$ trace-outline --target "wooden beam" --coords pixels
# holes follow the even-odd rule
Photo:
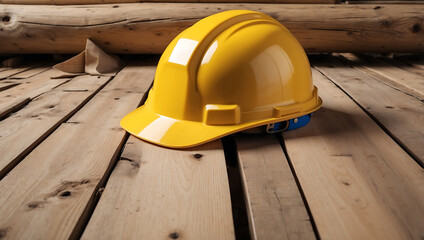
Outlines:
[[[258,240],[289,239],[316,239],[313,230],[312,225],[300,193],[282,148],[277,138],[273,135],[254,135],[240,135],[236,136],[237,151],[238,151],[239,163],[249,218],[249,222],[252,239]]]
[[[144,53],[161,53],[175,36],[201,19],[212,14],[232,9],[247,9],[260,11],[268,14],[284,24],[300,42],[307,52],[424,52],[424,5],[362,5],[320,4],[226,4],[200,3],[196,4],[184,3],[135,3],[129,4],[68,5],[64,6],[44,5],[0,5],[0,43],[0,53],[77,53],[83,51],[87,37],[91,39],[102,48],[110,52],[135,54]]]
[[[321,239],[418,239],[424,235],[423,221],[424,213],[424,184],[423,169],[412,159],[359,107],[342,91],[315,69],[313,73],[315,83],[324,102],[322,108],[314,115],[312,120],[306,127],[284,133],[284,138],[288,155],[301,185],[315,222]],[[373,90],[373,94],[378,90]]]
[[[211,2],[220,3],[234,3],[238,2],[243,3],[282,3],[313,4],[324,4],[339,3],[341,0],[143,0],[143,2],[172,2],[189,3],[187,2],[196,3],[213,3]],[[64,5],[87,4],[104,4],[111,3],[109,4],[126,3],[139,3],[141,0],[0,0],[0,3],[7,4],[27,4],[34,5],[45,4]]]
[[[155,66],[127,66],[80,110],[70,119],[64,123],[27,156],[22,162],[0,181],[0,191],[3,195],[0,199],[0,228],[3,234],[12,239],[27,238],[50,239],[76,239],[81,233],[93,208],[99,187],[104,183],[120,152],[126,138],[126,133],[119,125],[119,120],[130,111],[138,106],[142,97],[150,85],[154,74]],[[82,92],[72,92],[76,96]]]
[[[179,150],[168,149],[156,146],[131,136],[107,184],[100,200],[81,239],[206,239],[234,239],[234,230],[232,218],[231,203],[225,159],[221,143],[219,140],[194,148]]]
[[[422,0],[410,0],[412,1],[404,0],[383,0],[379,1],[371,0],[358,0],[360,1],[354,0],[347,0],[346,3],[349,4],[388,4],[424,4],[424,1]]]

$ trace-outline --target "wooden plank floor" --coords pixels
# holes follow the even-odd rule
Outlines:
[[[314,81],[324,102],[323,107],[315,113],[310,124],[298,130],[274,135],[237,134],[194,148],[183,150],[166,149],[147,143],[129,135],[119,127],[119,121],[124,115],[144,102],[155,73],[157,57],[145,57],[131,58],[123,69],[113,77],[83,76],[59,79],[51,79],[58,73],[51,69],[52,63],[26,62],[23,66],[0,68],[0,239],[264,239],[424,239],[424,89],[423,56],[394,56],[394,58],[339,54],[310,56]]]

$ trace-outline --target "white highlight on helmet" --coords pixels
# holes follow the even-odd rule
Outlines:
[[[149,139],[153,141],[160,141],[166,133],[167,133],[169,129],[177,120],[168,117],[162,116],[160,116],[160,117],[152,122],[139,133],[138,136]]]
[[[218,41],[215,41],[209,48],[205,54],[202,60],[201,64],[205,64],[209,62],[212,57],[218,46]]]
[[[198,41],[197,41],[190,39],[182,38],[180,39],[179,39],[171,54],[168,61],[174,63],[186,66],[194,50],[198,44]]]

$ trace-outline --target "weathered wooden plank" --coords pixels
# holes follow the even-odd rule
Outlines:
[[[94,95],[102,85],[103,86],[111,77],[84,76],[74,78],[70,82],[36,98],[22,110],[0,122],[0,179],[6,175],[22,158],[44,139],[65,120],[74,113]]]
[[[396,58],[414,67],[424,70],[424,55],[416,55],[412,56],[396,56]]]
[[[57,5],[76,4],[95,4],[118,3],[139,3],[141,0],[0,0],[0,3],[7,4],[29,4],[33,5],[40,4],[53,4]],[[305,3],[321,4],[338,3],[341,1],[339,0],[146,0],[142,2],[201,2],[205,3],[212,2],[226,3],[243,2],[248,3],[246,2],[257,3],[296,3],[300,4]]]
[[[307,211],[285,155],[277,138],[272,135],[238,135],[236,139],[241,175],[243,180],[245,196],[248,210],[249,220],[252,239],[262,239],[266,240],[279,239],[316,239]]]
[[[126,133],[119,126],[119,120],[128,112],[136,107],[144,93],[151,83],[154,72],[154,66],[127,66],[89,102],[68,121],[63,124],[36,148],[15,168],[0,182],[0,191],[3,195],[0,199],[0,211],[3,215],[0,219],[0,228],[7,238],[16,239],[32,238],[37,239],[61,239],[76,238],[80,233],[86,222],[99,186],[105,179],[122,147]]]
[[[3,91],[13,87],[19,85],[20,83],[16,81],[0,81],[0,91]]]
[[[321,238],[329,239],[420,239],[424,234],[423,222],[424,214],[424,173],[422,168],[415,162],[370,118],[347,96],[324,76],[313,70],[314,79],[324,103],[322,108],[314,116],[311,122],[305,127],[297,130],[284,133],[285,142],[288,155],[301,185]]]
[[[26,106],[31,100],[30,98],[24,97],[17,97],[19,98],[10,99],[12,100],[6,103],[0,105],[0,119],[3,119],[7,117],[12,113],[17,111]]]
[[[397,67],[378,58],[368,56],[358,57],[354,55],[350,54],[343,54],[341,59],[347,59],[350,61],[347,64],[355,67],[360,70],[377,79],[396,88],[398,88],[424,101],[424,77]]]
[[[38,66],[25,71],[14,75],[9,78],[14,79],[24,79],[32,77],[48,70],[52,67],[48,66],[50,67],[44,66]]]
[[[421,164],[424,164],[424,117],[424,104],[419,100],[379,81],[356,69],[344,65],[335,58],[329,57],[311,61],[316,67],[346,92],[360,105],[376,119],[380,122],[387,131]]]
[[[0,72],[6,71],[7,70],[11,68],[1,67],[0,68]]]
[[[261,11],[273,17],[285,25],[295,35],[307,52],[424,52],[424,25],[424,5],[387,5],[297,4],[238,4],[200,3],[196,4],[186,3],[135,3],[127,4],[67,5],[0,5],[0,13],[7,21],[0,22],[0,43],[0,52],[9,53],[80,53],[85,47],[86,39],[90,38],[100,47],[110,52],[121,53],[162,53],[165,48],[181,31],[207,16],[230,9],[245,9]]]
[[[0,72],[0,80],[8,78],[14,75],[25,71],[30,69],[32,67],[28,66],[24,66],[26,67],[20,67],[10,68]]]
[[[32,99],[70,80],[68,79],[50,79],[50,77],[55,75],[57,70],[51,69],[40,74],[23,80],[21,84],[15,87],[0,92],[0,119],[3,118],[12,112],[18,110]]]
[[[194,239],[234,239],[234,232],[231,209],[231,202],[224,154],[219,140],[198,147],[185,150],[177,150],[167,149],[150,144],[131,136],[118,163],[111,176],[102,195],[101,199],[81,239]]]
[[[422,68],[411,66],[415,63],[412,63],[411,65],[404,62],[395,58],[383,58],[381,59],[395,66],[403,69],[409,72],[417,74],[424,77],[424,65],[423,68]]]

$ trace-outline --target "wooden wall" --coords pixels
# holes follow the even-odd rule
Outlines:
[[[72,5],[28,5],[0,4],[0,53],[76,53],[83,50],[86,39],[90,38],[103,48],[111,52],[135,54],[148,53],[161,53],[175,36],[201,19],[212,14],[231,9],[249,9],[263,12],[275,18],[288,28],[300,42],[307,52],[424,52],[424,4],[292,4],[218,3],[128,3],[122,4]],[[66,3],[70,0],[35,0],[30,3]],[[0,0],[4,3],[29,3],[29,0]],[[91,2],[99,0],[83,0]],[[80,0],[73,3],[83,2]],[[330,2],[325,0],[319,2]],[[126,2],[131,0],[121,0]]]
[[[152,2],[189,2],[194,3],[198,2],[211,3],[213,2],[218,3],[232,2],[233,3],[237,2],[250,3],[295,3],[299,4],[306,3],[316,4],[327,3],[339,3],[341,0],[146,0],[142,1],[138,0],[0,0],[0,3],[9,4],[28,4],[32,5],[41,4],[53,4],[57,5],[70,4],[96,4],[119,3],[129,3]]]

